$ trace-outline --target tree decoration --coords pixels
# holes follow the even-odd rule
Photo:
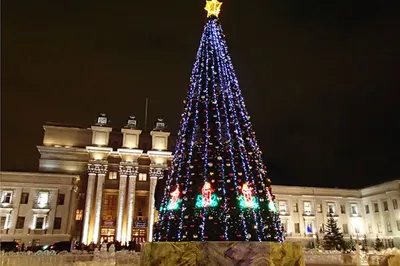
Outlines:
[[[243,98],[227,46],[221,23],[218,18],[222,3],[215,0],[208,0],[206,6],[207,18],[193,67],[176,142],[176,146],[159,211],[159,219],[155,225],[153,241],[283,241],[283,234],[266,170],[250,119]]]
[[[178,186],[175,191],[171,192],[170,194],[172,198],[171,198],[167,207],[168,210],[175,210],[179,208],[179,204],[181,200],[179,198],[180,195],[179,188]]]

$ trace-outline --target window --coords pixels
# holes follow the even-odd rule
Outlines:
[[[345,209],[345,205],[341,204],[340,206],[341,212],[341,214],[345,214],[346,213]]]
[[[1,216],[0,219],[0,229],[4,229],[6,225],[6,216]]]
[[[373,234],[373,231],[372,224],[368,224],[368,229],[370,234]]]
[[[305,203],[304,201],[304,213],[307,214],[311,214],[312,210],[311,202],[306,201]]]
[[[295,223],[294,225],[295,229],[295,233],[300,233],[300,224],[299,223]]]
[[[287,211],[287,202],[285,201],[279,201],[279,212],[284,213],[288,212]]]
[[[293,212],[297,213],[298,211],[298,205],[299,204],[295,203],[293,205]]]
[[[382,233],[382,230],[381,225],[378,221],[377,225],[378,233]]]
[[[117,172],[109,172],[109,179],[112,180],[116,180],[117,178]]]
[[[306,233],[308,234],[312,234],[313,232],[313,226],[312,221],[307,221],[306,224]]]
[[[384,201],[383,204],[384,211],[388,211],[388,202],[386,201]]]
[[[11,203],[12,201],[12,196],[13,192],[11,191],[3,191],[2,194],[1,199],[1,203]]]
[[[374,203],[374,212],[377,212],[375,213],[379,212],[379,208],[378,203]]]
[[[58,194],[57,203],[57,205],[64,205],[65,194]]]
[[[58,217],[56,217],[54,221],[54,229],[61,229],[61,226],[62,218]]]
[[[348,225],[347,224],[343,224],[343,234],[348,234]]]
[[[37,216],[36,221],[35,229],[43,229],[44,227],[44,217],[38,217]]]
[[[147,174],[145,173],[139,173],[139,181],[147,181]]]
[[[365,205],[365,210],[366,214],[369,214],[370,210],[369,209],[369,205]]]
[[[17,229],[22,229],[24,228],[25,218],[26,217],[19,217],[21,216],[17,217],[16,228]]]
[[[351,214],[354,215],[358,215],[358,205],[356,204],[351,204]]]
[[[84,200],[85,198],[85,193],[81,192],[78,194],[79,201],[80,200]]]
[[[387,221],[386,225],[387,229],[387,232],[392,232],[392,229],[390,221]]]
[[[318,204],[317,207],[317,209],[318,213],[322,213],[322,204]]]
[[[49,192],[39,192],[38,198],[37,200],[37,204],[40,206],[46,206],[48,204],[49,198]]]
[[[83,218],[83,210],[81,209],[77,209],[76,211],[76,215],[75,220],[82,220]]]
[[[334,214],[335,212],[335,208],[334,203],[328,203],[328,213],[330,214]]]
[[[20,205],[21,204],[27,204],[29,199],[29,193],[23,192],[21,195]]]
[[[396,221],[397,229],[399,232],[400,230],[400,220],[398,220]]]
[[[355,234],[359,234],[360,232],[359,227],[357,226],[355,226],[354,229]]]
[[[393,199],[392,202],[394,211],[395,210],[399,209],[398,208],[398,204],[397,199]]]

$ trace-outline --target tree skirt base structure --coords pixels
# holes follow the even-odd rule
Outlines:
[[[224,242],[146,242],[141,253],[140,266],[161,265],[171,265],[175,266],[182,265],[195,266],[193,265],[210,266],[216,265],[259,266],[263,265],[273,266],[304,266],[303,250],[301,243],[295,242],[286,242],[282,243],[274,242],[240,242],[228,241]]]

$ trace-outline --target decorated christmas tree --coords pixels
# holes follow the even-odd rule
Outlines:
[[[193,68],[183,114],[181,120],[175,151],[159,212],[159,218],[154,228],[154,241],[283,241],[281,226],[266,170],[251,122],[240,90],[238,81],[228,51],[224,34],[218,16],[222,4],[216,0],[209,0],[206,5],[208,15]]]
[[[341,233],[336,221],[332,215],[331,214],[327,221],[325,234],[323,240],[324,238],[324,248],[328,250],[332,250],[337,249],[337,250],[344,249],[345,242],[344,239],[343,234]]]

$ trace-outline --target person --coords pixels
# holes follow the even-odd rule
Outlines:
[[[25,251],[25,244],[23,242],[21,246],[21,251]]]

